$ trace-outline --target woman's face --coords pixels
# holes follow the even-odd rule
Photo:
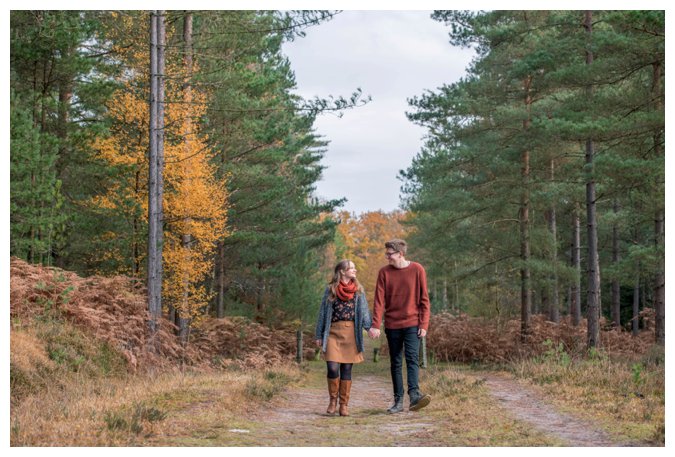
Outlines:
[[[353,262],[350,262],[347,269],[342,271],[342,276],[343,278],[351,280],[351,279],[355,279],[357,271]]]

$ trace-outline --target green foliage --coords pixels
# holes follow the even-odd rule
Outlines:
[[[646,354],[643,355],[641,363],[647,367],[660,366],[664,366],[665,362],[665,349],[662,345],[654,344],[649,349]]]
[[[275,396],[284,390],[284,388],[293,380],[290,376],[284,373],[275,371],[265,371],[262,376],[262,379],[255,377],[251,378],[247,383],[245,389],[245,395],[251,399],[256,400],[270,401]]]
[[[542,289],[550,296],[557,286],[561,311],[567,287],[580,281],[582,289],[587,277],[569,266],[569,249],[574,213],[579,214],[584,228],[585,181],[593,175],[597,189],[598,227],[602,280],[618,279],[624,284],[634,284],[637,274],[651,281],[663,268],[662,245],[654,245],[654,217],[664,206],[664,124],[662,67],[665,63],[663,12],[594,11],[593,50],[595,58],[592,66],[585,63],[589,37],[579,25],[584,12],[574,11],[496,11],[488,12],[436,11],[432,17],[450,26],[450,44],[476,47],[477,55],[463,79],[410,99],[409,119],[427,129],[426,142],[407,170],[401,171],[403,202],[410,213],[411,245],[422,246],[421,257],[432,281],[454,283],[449,301],[460,304],[460,310],[484,316],[508,315],[520,312],[521,269],[527,268],[532,276],[528,288],[540,298]],[[524,262],[521,247],[526,235],[519,222],[527,196],[529,217],[527,237],[530,257]],[[584,165],[585,141],[592,137],[598,157],[592,169]],[[612,260],[612,236],[616,227],[619,236],[618,261]],[[552,236],[548,213],[555,209],[557,236]],[[529,176],[522,175],[524,152],[529,155]],[[581,246],[586,246],[586,230],[582,230]],[[614,202],[621,208],[615,214]]]
[[[644,367],[641,363],[635,363],[631,365],[632,380],[635,388],[639,391],[640,387],[644,384],[644,379],[643,375]]]
[[[129,432],[138,435],[144,431],[144,423],[151,423],[163,421],[168,414],[156,408],[145,405],[141,403],[135,403],[131,408],[116,412],[110,411],[106,411],[103,418],[108,430],[113,431]]]
[[[215,87],[205,124],[215,150],[222,151],[216,161],[222,176],[227,176],[231,198],[228,221],[233,233],[225,239],[222,249],[230,265],[237,265],[237,269],[227,268],[225,281],[230,304],[247,305],[253,310],[245,314],[273,324],[298,318],[305,321],[321,295],[321,280],[317,275],[325,246],[333,240],[336,222],[321,216],[331,212],[342,202],[338,201],[321,202],[312,197],[315,184],[320,178],[323,167],[320,163],[326,143],[311,131],[318,110],[343,109],[358,103],[356,99],[348,104],[313,101],[304,113],[297,108],[305,103],[289,92],[295,85],[289,62],[281,53],[282,36],[265,30],[282,30],[285,24],[301,21],[300,17],[242,11],[238,12],[212,12],[199,15],[205,38],[197,45],[217,49],[223,55],[235,52],[237,59],[225,60],[216,52],[200,60],[201,73],[195,76],[197,83]],[[243,35],[230,35],[212,32],[244,26],[262,32]]]
[[[63,201],[61,182],[56,176],[54,168],[58,155],[58,140],[51,134],[42,132],[35,126],[30,112],[16,93],[12,90],[10,109],[10,148],[11,152],[10,173],[10,254],[34,262],[51,263],[51,253],[55,246],[55,238],[65,219],[61,212]]]
[[[110,44],[101,35],[103,20],[107,13],[91,11],[38,11],[12,11],[10,18],[11,29],[10,68],[12,150],[11,183],[11,206],[12,254],[33,262],[52,263],[82,272],[82,261],[91,248],[91,243],[85,245],[82,240],[91,238],[100,225],[90,220],[82,205],[83,201],[100,192],[101,178],[105,173],[92,158],[90,146],[94,138],[106,128],[102,116],[106,99],[111,95],[116,71],[109,61],[105,46]]]
[[[232,234],[219,249],[218,258],[225,259],[225,302],[239,304],[242,313],[270,323],[299,318],[304,321],[320,296],[322,279],[317,275],[326,247],[334,238],[336,222],[328,216],[342,201],[319,201],[312,196],[323,169],[321,162],[327,142],[313,132],[314,117],[325,111],[338,113],[369,101],[358,88],[350,95],[304,100],[292,93],[296,82],[287,58],[281,52],[283,42],[304,36],[305,29],[331,19],[335,11],[193,11],[195,63],[191,86],[208,95],[207,114],[197,121],[211,150],[220,152],[214,159],[219,179],[226,181],[230,196],[227,227]],[[130,273],[142,277],[146,232],[142,207],[122,191],[117,202],[123,211],[92,203],[112,189],[129,187],[122,178],[130,171],[110,164],[97,155],[95,141],[115,129],[122,129],[134,144],[146,135],[143,125],[132,122],[117,126],[108,115],[109,103],[122,75],[131,70],[123,65],[128,54],[145,52],[138,39],[119,32],[126,27],[143,31],[144,14],[130,11],[11,11],[11,130],[12,136],[11,203],[11,253],[34,262],[46,262],[84,274]],[[169,24],[180,24],[183,12],[169,12]],[[142,193],[147,177],[138,174],[136,191]],[[205,286],[215,292],[214,282],[222,280],[218,276],[205,280]],[[140,81],[133,91],[147,91],[147,83]]]
[[[45,389],[56,387],[73,379],[109,377],[124,377],[127,373],[127,361],[121,352],[106,342],[95,338],[83,332],[61,316],[58,310],[50,309],[30,323],[30,334],[35,336],[35,340],[41,347],[27,349],[17,348],[17,357],[21,357],[23,361],[16,362],[12,360],[10,368],[11,401],[23,399],[27,395],[40,392]],[[32,354],[45,352],[49,360],[44,361]],[[25,331],[18,329],[13,331],[20,332]]]
[[[124,375],[127,370],[126,360],[120,352],[103,341],[93,342],[92,337],[83,332],[67,321],[52,313],[50,317],[46,317],[40,321],[37,327],[37,334],[40,340],[44,342],[45,348],[49,358],[55,362],[65,373],[80,373],[92,377],[107,375]]]
[[[282,385],[289,384],[293,380],[289,374],[282,372],[271,370],[269,370],[264,373],[263,378],[267,381],[274,383],[277,383]]]
[[[571,362],[571,357],[566,351],[562,342],[561,342],[556,346],[549,338],[542,343],[547,349],[542,355],[540,359],[542,363],[555,363],[565,367],[569,366]]]
[[[590,364],[597,365],[602,365],[607,363],[609,359],[607,353],[595,347],[592,347],[588,349],[587,355],[587,359]]]

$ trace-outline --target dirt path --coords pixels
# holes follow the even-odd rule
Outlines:
[[[458,418],[442,411],[431,414],[429,409],[416,413],[407,411],[407,397],[405,412],[393,416],[386,413],[391,395],[388,379],[375,375],[361,375],[354,384],[350,406],[351,417],[328,416],[324,413],[327,402],[326,388],[301,387],[290,390],[269,409],[256,412],[250,419],[263,425],[250,436],[251,443],[260,446],[452,446],[457,443],[447,439],[449,429]],[[613,440],[605,433],[578,419],[555,410],[553,406],[547,404],[534,392],[514,381],[491,373],[479,374],[494,400],[512,418],[525,424],[528,429],[533,428],[567,446],[594,446],[603,447],[624,445]],[[483,436],[472,445],[482,446],[499,444]],[[245,431],[229,431],[233,433],[248,433]],[[264,442],[259,441],[264,436]]]
[[[509,413],[518,419],[529,423],[538,429],[548,434],[558,437],[569,445],[577,447],[584,446],[600,447],[625,446],[612,439],[604,432],[595,428],[587,422],[555,410],[552,406],[547,404],[534,392],[525,388],[515,381],[493,374],[487,373],[482,376],[491,393]]]
[[[284,399],[271,410],[256,412],[253,420],[264,422],[264,427],[259,431],[267,437],[264,446],[443,446],[444,444],[433,439],[436,426],[424,415],[406,411],[395,415],[386,414],[391,395],[390,387],[381,376],[361,375],[352,389],[350,403],[350,417],[330,416],[325,413],[328,401],[327,388],[300,388],[287,392]]]

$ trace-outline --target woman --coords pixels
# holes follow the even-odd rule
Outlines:
[[[356,269],[353,262],[343,259],[336,265],[333,276],[324,293],[317,322],[315,344],[322,347],[323,357],[327,365],[327,380],[330,399],[327,414],[335,414],[338,396],[340,401],[339,410],[340,416],[349,416],[348,407],[351,385],[351,372],[353,364],[363,362],[363,329],[370,330],[371,318],[363,288],[356,278]]]

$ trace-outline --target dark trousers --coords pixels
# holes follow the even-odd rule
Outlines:
[[[402,398],[404,394],[404,390],[402,374],[403,355],[405,354],[407,373],[408,393],[414,390],[418,389],[419,357],[419,347],[418,326],[398,329],[385,329],[390,355],[390,365],[394,394],[397,397]]]

